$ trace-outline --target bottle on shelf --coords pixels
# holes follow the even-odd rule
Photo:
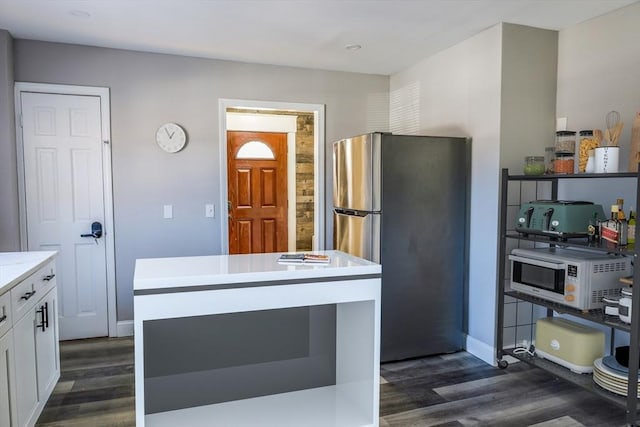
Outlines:
[[[618,206],[618,219],[625,219],[624,209],[623,207],[624,203],[624,199],[618,198],[616,202],[616,203]]]
[[[617,219],[618,241],[619,246],[627,246],[628,242],[628,222],[625,216],[623,206],[625,201],[621,198],[618,198],[616,202],[618,209]]]
[[[627,226],[628,226],[627,235],[627,240],[628,244],[635,244],[636,222],[636,218],[634,213],[631,209],[630,211],[629,218]]]
[[[620,218],[622,219],[618,218],[617,222],[618,236],[618,245],[621,246],[627,246],[628,244],[628,223],[625,217]]]

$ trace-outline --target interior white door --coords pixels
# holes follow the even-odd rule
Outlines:
[[[28,250],[58,250],[57,271],[59,299],[59,332],[61,340],[108,336],[106,247],[104,238],[81,237],[91,233],[92,223],[105,224],[100,97],[23,92],[21,96],[27,244]]]

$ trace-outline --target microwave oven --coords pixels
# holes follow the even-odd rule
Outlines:
[[[603,297],[620,295],[623,285],[619,282],[620,278],[631,275],[631,257],[609,254],[557,248],[537,248],[533,249],[513,249],[509,257],[511,264],[511,289],[580,310],[588,310],[603,308]]]

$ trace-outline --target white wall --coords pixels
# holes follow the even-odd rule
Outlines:
[[[618,110],[625,125],[620,141],[621,149],[620,171],[628,171],[627,166],[632,122],[636,112],[640,112],[640,2],[634,4],[559,32],[559,47],[557,109],[557,116],[568,118],[568,127],[573,130],[600,128],[606,129],[605,117],[609,110]]]
[[[426,59],[414,66],[391,77],[391,94],[417,84],[419,90],[419,135],[472,136],[471,207],[469,277],[468,343],[467,350],[492,363],[494,332],[498,201],[500,156],[501,47],[502,25],[497,25],[453,47]],[[392,129],[395,123],[389,123]]]
[[[13,40],[10,34],[4,30],[0,30],[0,251],[20,251],[19,232],[19,219],[17,203],[10,203],[14,200],[18,200],[18,187],[16,163],[15,128],[13,97],[14,78],[13,73]]]
[[[467,330],[467,351],[490,363],[494,363],[498,226],[499,175],[501,167],[521,172],[525,154],[543,155],[545,146],[553,143],[555,124],[554,118],[556,86],[557,32],[510,24],[499,24],[455,46],[429,58],[391,78],[392,100],[394,93],[410,93],[404,88],[410,88],[418,93],[417,100],[406,97],[405,102],[417,105],[419,126],[417,133],[472,137],[471,205],[470,210],[469,262]],[[391,104],[391,113],[400,106]]]

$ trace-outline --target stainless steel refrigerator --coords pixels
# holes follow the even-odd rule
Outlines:
[[[470,138],[395,135],[388,133],[372,133],[333,142],[333,170],[334,248],[382,264],[381,345],[381,362],[457,351],[463,348],[463,334],[468,256],[468,205],[470,181]]]

